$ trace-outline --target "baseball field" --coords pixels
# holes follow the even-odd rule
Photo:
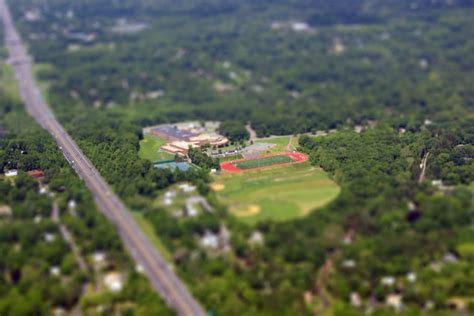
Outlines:
[[[211,186],[223,203],[228,205],[230,212],[244,222],[251,224],[268,219],[278,221],[284,221],[304,216],[313,210],[323,206],[336,198],[340,190],[336,183],[330,179],[324,171],[318,168],[311,166],[309,162],[303,162],[274,168],[251,170],[244,172],[229,173],[216,177],[216,181]]]

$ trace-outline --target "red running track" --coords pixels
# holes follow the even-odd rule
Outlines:
[[[220,165],[222,170],[228,173],[235,173],[249,171],[259,170],[271,168],[279,166],[292,165],[290,164],[301,163],[306,161],[310,158],[306,154],[300,153],[290,153],[286,154],[280,154],[249,159],[242,159],[226,162]],[[278,164],[271,165],[263,167],[243,170],[234,165],[234,163],[243,161],[247,161],[260,159],[269,157],[273,156],[287,156],[293,159],[293,162]]]

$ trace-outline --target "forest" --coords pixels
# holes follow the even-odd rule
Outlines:
[[[38,66],[36,74],[57,117],[129,208],[144,215],[171,254],[173,265],[199,301],[214,315],[312,315],[326,309],[336,316],[362,315],[371,310],[376,315],[454,315],[460,299],[467,314],[474,312],[473,190],[474,166],[474,57],[474,7],[472,1],[375,0],[187,1],[104,1],[17,0],[9,1],[21,31]],[[342,189],[337,200],[301,219],[281,223],[266,221],[251,227],[236,220],[209,189],[209,169],[217,168],[218,163],[197,151],[191,153],[193,162],[201,167],[185,173],[157,169],[137,155],[144,125],[175,122],[186,120],[222,120],[221,132],[236,142],[249,138],[244,126],[250,122],[259,136],[301,134],[298,149],[310,155],[312,164],[327,171]],[[12,204],[20,220],[39,199],[46,217],[51,202],[36,193],[35,184],[22,172],[40,168],[45,171],[48,184],[65,202],[72,196],[83,204],[80,221],[63,215],[86,252],[101,248],[114,254],[117,264],[132,270],[111,226],[97,213],[89,194],[74,175],[46,135],[22,122],[25,115],[18,100],[2,98],[0,169],[19,168],[18,188],[1,182],[2,203]],[[184,181],[193,183],[216,211],[178,220],[153,202],[171,186]],[[137,303],[126,315],[141,315],[141,308],[151,308],[171,314],[149,290],[145,281],[140,277],[120,299]],[[29,298],[24,286],[11,282],[1,286],[0,314],[15,315],[11,301]],[[207,231],[218,235],[225,227],[230,233],[230,251],[215,254],[199,247],[199,240]],[[12,261],[0,262],[3,271],[32,265],[27,258],[17,260],[7,232],[1,244]],[[81,295],[78,288],[63,304],[51,294],[40,300],[43,307],[58,304],[70,309]],[[44,254],[45,262],[64,265],[61,250],[68,248],[58,243],[58,253]],[[387,304],[388,298],[402,298],[402,309]],[[258,231],[264,238],[259,245],[248,241]],[[422,178],[420,166],[427,156],[426,174]],[[335,131],[323,137],[316,137],[316,131]],[[22,230],[15,238],[30,233]]]
[[[403,1],[367,1],[283,1],[278,5],[255,3],[251,1],[227,2],[216,1],[205,9],[198,4],[153,4],[149,1],[139,1],[133,5],[124,1],[109,9],[106,14],[100,10],[101,4],[92,5],[98,12],[92,15],[87,1],[76,1],[65,10],[61,1],[51,1],[60,12],[74,12],[71,18],[44,9],[39,19],[27,23],[21,13],[28,9],[29,1],[14,1],[23,29],[32,37],[32,52],[37,62],[55,65],[57,70],[46,68],[38,74],[40,78],[50,81],[54,104],[78,103],[86,107],[107,108],[125,115],[142,125],[193,118],[251,121],[260,135],[308,132],[342,126],[349,121],[356,125],[371,120],[390,119],[394,126],[417,130],[426,119],[443,122],[448,108],[459,118],[466,109],[472,108],[472,47],[473,30],[470,1],[456,1],[452,4]],[[127,24],[142,23],[148,27],[138,33],[117,34],[109,30],[122,18],[127,18],[128,14],[132,17]],[[94,34],[96,40],[84,42],[70,34]],[[291,22],[305,23],[307,29],[292,31]],[[360,17],[346,14],[356,10],[363,12]],[[159,91],[161,97],[149,98]],[[203,12],[212,8],[217,12]]]
[[[0,208],[10,210],[0,215],[0,272],[0,315],[49,315],[66,310],[82,311],[89,315],[101,304],[104,314],[114,313],[144,315],[150,312],[161,315],[170,315],[174,314],[155,293],[142,275],[136,272],[133,263],[124,249],[113,226],[99,213],[89,192],[84,184],[69,166],[53,139],[30,118],[15,94],[0,87]],[[105,273],[117,270],[127,275],[127,283],[122,292],[118,294],[106,291],[100,286]],[[86,265],[85,271],[79,265],[70,246],[61,234],[61,226],[65,226],[70,233]],[[101,252],[107,257],[107,263],[100,268],[92,258]],[[39,169],[45,175],[40,179],[32,178],[27,172]],[[6,170],[18,170],[18,176],[11,178],[2,175]],[[10,73],[3,71],[0,77],[2,81],[13,80],[5,76]],[[53,218],[53,210],[57,206],[59,221]],[[134,302],[127,307],[122,304],[130,301]]]

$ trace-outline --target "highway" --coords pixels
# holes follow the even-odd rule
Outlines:
[[[169,305],[176,310],[178,315],[187,316],[202,316],[207,315],[198,302],[194,299],[185,285],[170,267],[157,250],[144,235],[125,206],[113,192],[99,173],[73,140],[55,118],[52,112],[44,100],[33,78],[31,66],[31,59],[26,50],[12,20],[11,14],[5,0],[0,0],[0,16],[3,22],[5,41],[10,57],[9,62],[13,67],[19,88],[21,97],[30,115],[45,129],[53,136],[59,147],[70,164],[92,193],[100,210],[116,227],[125,245],[137,264],[141,266],[148,277],[152,285]]]

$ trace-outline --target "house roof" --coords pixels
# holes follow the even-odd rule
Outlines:
[[[0,215],[11,215],[11,210],[10,206],[6,205],[0,205]]]
[[[28,175],[34,178],[39,178],[44,177],[44,172],[41,170],[32,170],[27,172]]]

